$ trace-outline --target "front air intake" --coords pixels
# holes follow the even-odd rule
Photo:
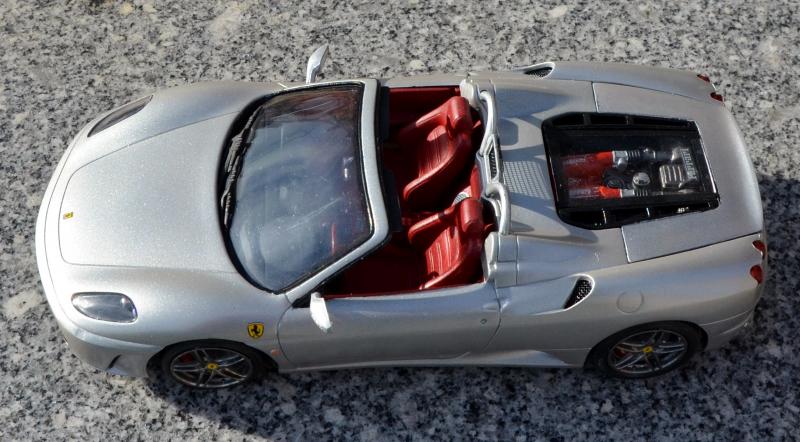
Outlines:
[[[567,301],[564,306],[565,309],[569,308],[576,304],[588,296],[592,289],[592,284],[590,280],[584,279],[579,279],[576,283]]]
[[[137,100],[122,106],[114,110],[98,122],[88,133],[87,138],[106,129],[128,118],[142,110],[150,101],[152,99],[152,95]]]

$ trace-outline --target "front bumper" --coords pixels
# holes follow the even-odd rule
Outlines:
[[[44,246],[40,243],[37,224],[37,260],[43,288],[51,310],[70,349],[76,356],[84,362],[97,368],[113,374],[137,377],[148,377],[147,366],[150,359],[161,350],[161,347],[123,341],[109,338],[88,332],[72,322],[62,310],[61,306],[58,302],[43,250]]]
[[[150,359],[161,350],[161,347],[123,341],[109,338],[88,332],[72,322],[62,310],[61,306],[56,298],[55,289],[48,269],[42,243],[40,244],[37,224],[37,260],[43,288],[49,305],[54,316],[71,351],[81,360],[97,368],[113,374],[137,377],[148,377],[147,366]]]
[[[115,340],[92,334],[78,328],[68,329],[63,324],[59,323],[60,328],[71,351],[80,359],[87,364],[115,375],[138,377],[148,377],[147,367],[150,359],[162,349],[157,347]]]
[[[148,377],[147,366],[150,359],[161,350],[161,347],[122,341],[108,338],[88,332],[69,319],[58,300],[50,269],[49,259],[59,260],[58,252],[52,257],[47,254],[45,230],[48,213],[52,206],[57,210],[59,203],[52,200],[57,180],[71,151],[75,144],[74,140],[60,161],[43,197],[36,225],[35,244],[37,263],[43,289],[52,312],[72,352],[81,360],[95,367],[113,374],[137,377]],[[89,126],[88,124],[75,139],[79,139]]]

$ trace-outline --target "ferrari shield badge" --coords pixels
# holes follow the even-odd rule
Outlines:
[[[264,330],[264,324],[260,322],[252,322],[254,323],[249,323],[247,328],[249,336],[254,339],[258,339],[258,338],[262,337]]]

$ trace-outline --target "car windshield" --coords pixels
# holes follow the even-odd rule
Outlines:
[[[252,282],[272,291],[283,291],[335,261],[367,240],[371,233],[371,222],[365,195],[361,163],[359,124],[362,89],[361,85],[336,85],[284,93],[271,98],[253,113],[241,133],[234,137],[231,143],[242,153],[235,180],[232,213],[228,227],[229,240],[241,268]]]

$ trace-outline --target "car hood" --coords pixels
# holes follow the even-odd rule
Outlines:
[[[157,91],[140,111],[90,136],[92,128],[114,111],[104,113],[85,126],[73,141],[57,167],[43,201],[43,234],[51,260],[59,255],[66,262],[79,265],[118,266],[234,271],[227,256],[218,222],[216,196],[217,170],[230,126],[242,110],[259,98],[282,89],[281,85],[264,83],[209,82]]]
[[[239,113],[249,104],[261,97],[283,89],[280,85],[273,83],[255,83],[221,81],[199,83],[165,89],[152,94],[151,98],[143,108],[134,114],[117,122],[113,125],[88,136],[87,135],[96,124],[117,110],[112,110],[100,115],[86,126],[73,142],[73,146],[67,154],[66,171],[72,170],[109,153],[147,139],[161,135],[176,129],[224,115]]]
[[[62,257],[68,263],[86,265],[181,268],[227,271],[234,270],[227,256],[218,219],[216,178],[226,134],[236,115],[225,115],[189,125],[136,143],[103,156],[76,169],[69,178],[61,206],[58,228],[59,245]]]

